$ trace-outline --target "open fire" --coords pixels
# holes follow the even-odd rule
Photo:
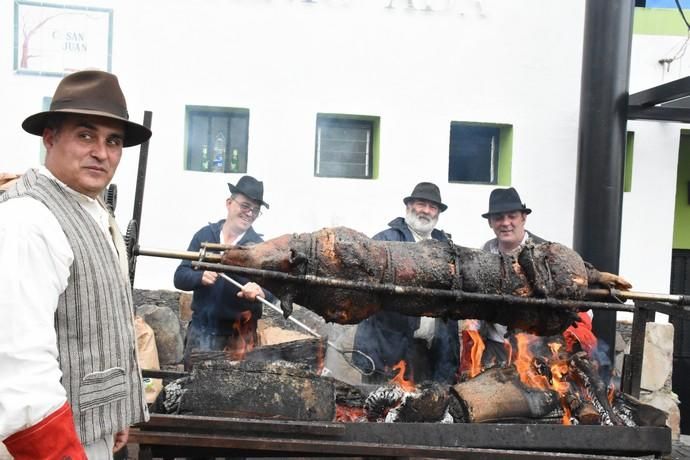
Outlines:
[[[542,337],[524,333],[516,334],[504,342],[508,360],[501,363],[492,362],[481,364],[485,345],[478,331],[471,328],[463,330],[463,366],[460,373],[461,382],[449,388],[430,382],[416,384],[411,378],[405,379],[406,362],[402,361],[393,368],[398,371],[388,384],[371,391],[362,407],[338,403],[337,420],[345,422],[363,421],[408,422],[414,421],[467,423],[472,422],[529,423],[574,425],[664,426],[665,415],[662,411],[642,404],[633,398],[620,392],[611,384],[607,384],[600,375],[600,365],[596,358],[597,340],[591,331],[591,322],[587,313],[582,313],[582,322],[558,336]],[[413,411],[404,411],[406,407],[416,407]]]

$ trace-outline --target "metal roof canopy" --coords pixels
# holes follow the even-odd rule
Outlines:
[[[667,121],[672,121],[690,123],[690,77],[685,77],[652,88],[635,93],[629,96],[628,119],[637,119]]]

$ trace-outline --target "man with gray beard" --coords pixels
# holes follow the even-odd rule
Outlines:
[[[388,381],[398,372],[392,369],[402,360],[406,361],[405,378],[419,382],[430,380],[446,383],[454,382],[459,359],[458,321],[445,321],[441,319],[412,317],[403,315],[390,311],[383,311],[366,319],[358,326],[354,341],[354,348],[368,355],[375,364],[374,370],[369,361],[357,354],[353,355],[354,363],[364,371],[373,373],[363,376],[363,383],[381,384]],[[442,201],[439,189],[434,183],[422,182],[415,186],[412,193],[403,199],[406,209],[405,217],[397,217],[388,224],[389,228],[375,235],[372,239],[390,241],[401,241],[413,243],[429,239],[448,241],[449,235],[435,228],[440,214],[448,208]]]

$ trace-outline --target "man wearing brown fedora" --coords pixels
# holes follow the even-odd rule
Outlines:
[[[406,361],[405,378],[412,378],[416,381],[431,380],[442,382],[453,382],[458,365],[459,342],[457,321],[445,321],[441,319],[412,317],[389,311],[375,314],[358,325],[355,335],[354,348],[370,357],[376,367],[372,369],[371,362],[357,354],[353,355],[353,359],[359,368],[372,375],[363,375],[363,380],[367,383],[384,383],[396,374],[393,368],[401,359]],[[413,243],[430,239],[447,242],[449,235],[436,228],[440,214],[448,208],[442,201],[438,186],[429,182],[421,182],[415,186],[411,194],[403,199],[406,211],[405,217],[399,217],[389,222],[389,228],[375,235],[372,239],[390,241],[401,241]]]
[[[29,116],[21,125],[26,132],[42,137],[46,149],[45,166],[29,170],[0,197],[0,309],[3,319],[0,325],[0,428],[0,436],[15,459],[61,458],[82,459],[108,459],[127,442],[128,426],[149,418],[136,356],[131,289],[128,278],[126,250],[113,216],[107,211],[100,196],[118,168],[123,148],[146,142],[151,135],[150,129],[129,120],[125,99],[116,76],[103,71],[79,71],[64,77],[57,87],[49,110]]]
[[[262,314],[261,304],[255,300],[258,295],[273,301],[273,296],[265,291],[257,284],[237,276],[233,277],[244,286],[239,289],[225,279],[219,279],[218,272],[194,270],[190,261],[182,261],[174,275],[174,284],[176,288],[187,291],[194,291],[191,306],[193,312],[185,342],[184,359],[185,369],[190,370],[192,366],[190,356],[193,351],[226,351],[233,359],[241,359],[241,355],[257,344],[257,322]],[[225,203],[227,213],[226,218],[217,222],[208,224],[195,233],[188,247],[188,251],[199,251],[203,242],[237,245],[252,244],[262,242],[261,235],[254,230],[253,223],[261,214],[261,207],[270,208],[263,199],[264,189],[262,182],[246,174],[235,185],[228,183],[230,194]]]

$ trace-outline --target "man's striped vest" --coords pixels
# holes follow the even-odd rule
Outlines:
[[[0,202],[17,197],[28,196],[40,201],[53,213],[63,230],[74,254],[67,287],[59,298],[55,318],[60,367],[63,373],[62,382],[74,415],[75,425],[83,445],[149,418],[137,359],[133,320],[133,306],[130,285],[106,236],[94,220],[69,193],[54,181],[31,169],[4,194],[0,196]]]

